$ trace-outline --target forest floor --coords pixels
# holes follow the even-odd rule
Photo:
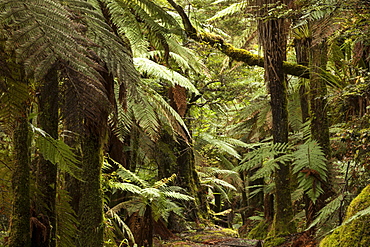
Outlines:
[[[214,227],[208,227],[204,229],[184,232],[175,235],[175,237],[168,240],[163,240],[155,239],[154,244],[155,247],[206,247],[204,246],[213,247],[261,247],[263,243],[259,240],[249,239],[244,239],[239,237],[237,231],[229,228],[224,228],[216,226]],[[297,247],[314,247],[318,246],[316,241],[306,233],[302,231],[302,233],[293,234],[286,237],[286,241],[278,246],[282,247],[286,247],[290,246]]]
[[[216,247],[214,246],[223,247],[229,246],[236,247],[256,247],[261,246],[260,240],[251,240],[240,238],[239,239],[237,231],[228,228],[214,227],[209,227],[204,229],[195,231],[190,231],[177,234],[175,238],[168,240],[155,240],[154,246],[159,247],[194,247],[209,246]]]

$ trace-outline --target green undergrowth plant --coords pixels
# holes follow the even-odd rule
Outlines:
[[[181,187],[169,185],[177,178],[175,174],[168,178],[165,178],[158,181],[150,182],[146,181],[136,174],[125,168],[120,164],[110,159],[119,169],[106,176],[105,185],[109,191],[113,194],[121,192],[125,192],[125,200],[118,203],[110,208],[106,206],[106,213],[107,223],[115,229],[120,228],[121,235],[126,235],[132,244],[136,239],[135,233],[134,229],[129,229],[131,223],[125,223],[123,219],[127,216],[126,221],[133,217],[145,218],[149,224],[154,224],[162,219],[166,221],[172,212],[182,218],[182,212],[181,201],[193,201],[194,198],[185,194],[186,192]],[[149,226],[141,226],[144,228],[149,227],[149,230],[144,234],[151,239],[153,233],[151,229],[153,229],[153,225]],[[107,158],[104,163],[104,167],[111,167]]]
[[[109,182],[110,187],[114,190],[119,190],[129,192],[132,194],[130,200],[120,203],[111,209],[114,213],[123,208],[125,208],[128,212],[130,216],[133,212],[138,212],[140,216],[144,215],[148,205],[152,210],[152,216],[156,221],[160,218],[167,219],[171,211],[181,216],[181,207],[176,204],[175,200],[189,201],[194,199],[190,196],[186,195],[181,187],[167,185],[170,183],[176,178],[176,175],[157,181],[151,184],[137,176],[137,175],[121,166],[114,175],[118,180]]]
[[[315,140],[308,139],[303,143],[299,143],[294,146],[286,143],[282,144],[280,143],[272,144],[271,142],[267,143],[260,143],[260,146],[251,146],[250,150],[244,157],[239,166],[235,167],[235,171],[249,173],[249,181],[256,181],[262,179],[263,183],[264,184],[254,185],[254,187],[263,188],[265,193],[273,193],[274,189],[274,184],[271,179],[278,168],[278,163],[290,164],[295,183],[290,186],[295,186],[292,197],[293,198],[302,198],[302,194],[306,194],[311,201],[315,203],[319,196],[324,193],[322,186],[327,180],[328,169],[326,167],[326,158],[320,146]],[[254,194],[252,193],[248,196],[252,197]]]

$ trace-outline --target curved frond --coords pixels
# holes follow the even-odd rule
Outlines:
[[[241,157],[237,151],[235,150],[234,145],[221,138],[214,136],[208,133],[200,133],[197,138],[198,138],[198,141],[202,141],[214,146],[219,149],[219,150],[227,153],[233,156],[238,159],[241,159]]]
[[[243,12],[247,6],[248,6],[247,1],[242,1],[240,2],[234,3],[218,12],[212,17],[207,20],[208,21],[213,21],[222,18],[226,16],[230,16],[236,13]]]
[[[144,58],[134,58],[134,63],[136,67],[141,73],[158,78],[160,78],[166,81],[171,83],[172,86],[177,85],[181,86],[188,89],[192,92],[196,94],[199,94],[198,90],[195,87],[190,81],[190,80],[178,73],[162,65],[160,65],[148,59]]]

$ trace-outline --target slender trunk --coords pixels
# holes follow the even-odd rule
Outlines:
[[[30,145],[28,116],[27,111],[27,107],[25,107],[21,113],[19,118],[17,118],[13,136],[14,148],[14,155],[15,159],[12,177],[13,201],[12,215],[11,219],[10,228],[9,247],[27,247],[31,245],[30,232],[30,158]]]
[[[47,229],[42,238],[36,239],[32,239],[33,245],[40,247],[56,247],[56,210],[55,212],[56,194],[57,166],[41,157],[37,166],[37,171],[36,184],[41,193],[40,201],[43,201],[38,206],[37,211],[38,215],[42,216],[43,222]],[[39,120],[41,128],[57,140],[58,136],[58,79],[57,70],[54,68],[49,71],[45,78],[45,83],[41,88],[41,93],[39,102],[40,112]]]
[[[103,198],[101,184],[101,171],[103,159],[103,144],[102,137],[93,133],[88,133],[82,137],[82,168],[83,172],[82,177],[83,181],[81,182],[80,189],[81,195],[79,205],[79,210],[78,214],[79,220],[79,237],[78,241],[80,246],[99,247],[103,246]]]
[[[287,33],[285,27],[286,24],[284,19],[270,19],[259,23],[260,35],[263,45],[264,56],[265,80],[268,85],[269,91],[271,98],[272,120],[272,130],[274,143],[288,143],[288,122],[287,99],[286,83],[283,68],[283,64],[286,54],[286,39]],[[289,164],[279,163],[279,169],[276,170],[274,179],[275,181],[275,211],[273,225],[271,232],[272,235],[283,235],[295,232],[295,226],[292,221],[293,217],[290,182],[290,169]],[[276,1],[263,1],[264,4],[277,3]]]
[[[311,69],[310,82],[310,95],[311,117],[311,133],[312,139],[317,141],[323,150],[325,155],[329,161],[331,157],[331,153],[329,129],[329,124],[326,107],[327,103],[326,98],[327,90],[325,81],[321,76],[321,71],[326,69],[327,59],[327,46],[326,41],[322,41],[322,42],[311,47],[310,59],[311,63],[310,65]],[[318,199],[316,203],[314,203],[310,200],[306,198],[306,221],[308,227],[312,222],[316,214],[321,208],[325,206],[325,200],[331,196],[332,192],[330,177],[328,182],[321,185],[324,191],[324,192]],[[315,228],[311,228],[311,233],[315,233]],[[330,165],[328,160],[327,166],[330,171]]]
[[[322,42],[311,47],[311,64],[310,87],[310,93],[311,97],[310,101],[311,105],[311,113],[312,117],[311,124],[311,129],[312,139],[317,140],[324,152],[327,158],[330,159],[331,153],[329,133],[329,125],[326,106],[327,106],[327,102],[325,97],[327,93],[327,90],[325,80],[321,76],[321,71],[326,69],[327,57],[327,45],[325,41]]]
[[[310,39],[308,38],[296,38],[294,41],[296,56],[297,63],[304,66],[308,66],[309,62],[309,57],[310,43]],[[302,122],[306,122],[309,118],[309,101],[307,85],[307,79],[303,78],[300,78],[300,87],[299,89],[300,101],[302,117]]]

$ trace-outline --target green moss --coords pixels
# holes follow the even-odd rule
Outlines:
[[[286,241],[285,237],[269,237],[265,239],[264,244],[263,246],[266,247],[271,247],[278,246],[282,244]]]
[[[250,231],[247,237],[249,239],[257,239],[262,240],[266,238],[267,237],[268,229],[268,223],[265,221],[261,221],[257,226]]]
[[[340,246],[340,241],[339,232],[340,231],[336,230],[330,235],[329,235],[323,239],[320,243],[320,246],[325,247],[335,247]]]
[[[237,231],[229,228],[225,228],[220,231],[225,235],[232,237],[237,237],[239,236]]]
[[[370,242],[370,215],[365,215],[367,216],[360,217],[347,224],[342,226],[326,237],[320,242],[320,247],[332,247],[336,246],[347,247],[358,247],[367,246]],[[347,210],[345,221],[354,216],[358,212],[370,206],[370,185],[368,185],[351,203]]]

